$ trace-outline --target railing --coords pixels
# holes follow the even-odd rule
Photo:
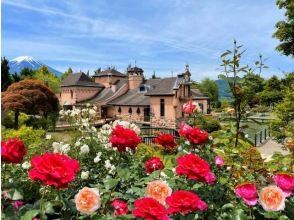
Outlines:
[[[146,137],[142,137],[143,143],[148,144],[153,144],[155,139],[157,136],[144,136]],[[176,137],[174,138],[176,142],[180,139],[180,137]]]
[[[264,128],[264,129],[254,134],[253,138],[250,140],[253,142],[255,147],[261,144],[270,137],[271,137],[271,132],[269,128]]]
[[[177,130],[168,128],[152,127],[142,127],[141,129],[140,127],[142,139],[144,144],[150,144],[154,143],[154,139],[160,134],[165,133],[173,135],[175,139],[175,141],[179,140],[179,135]]]
[[[141,129],[140,127],[141,133],[141,135],[144,136],[155,136],[159,133],[165,133],[174,135],[175,137],[179,137],[178,131],[174,129],[168,128],[152,127],[142,127]]]

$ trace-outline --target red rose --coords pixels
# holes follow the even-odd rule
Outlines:
[[[33,157],[31,161],[32,168],[29,172],[29,177],[34,181],[40,181],[44,184],[50,186],[54,186],[57,188],[66,188],[70,182],[72,182],[75,178],[76,173],[79,171],[80,167],[79,162],[76,160],[72,159],[66,155],[59,154],[53,153],[45,153],[44,155],[38,156]]]
[[[183,137],[187,138],[188,134],[192,131],[192,127],[188,125],[187,124],[182,122],[179,126],[179,131],[178,131],[180,136]]]
[[[119,216],[128,214],[129,210],[128,211],[128,206],[127,202],[124,201],[119,199],[114,199],[116,200],[113,200],[111,204],[114,209],[114,212],[115,216]]]
[[[160,159],[159,157],[152,157],[152,158],[145,162],[145,168],[146,172],[150,174],[151,173],[156,170],[160,170],[164,169],[164,165]]]
[[[191,129],[187,135],[187,138],[191,144],[199,145],[204,144],[205,144],[208,138],[208,134],[207,132],[200,129],[196,127],[195,127]]]
[[[173,151],[176,149],[177,144],[174,140],[174,136],[170,134],[168,134],[164,133],[160,135],[156,138],[155,138],[154,142],[164,147],[166,151],[172,152]]]
[[[167,220],[169,219],[167,213],[167,211],[164,206],[154,199],[152,198],[143,198],[135,200],[133,214],[135,218],[142,218],[146,220]]]
[[[170,196],[166,198],[166,202],[169,207],[168,210],[168,214],[172,214],[179,213],[185,215],[192,212],[206,210],[208,207],[206,203],[200,199],[200,197],[196,194],[195,193],[183,190],[179,190],[175,192]]]
[[[127,147],[133,150],[134,150],[141,141],[141,139],[136,133],[134,130],[125,128],[123,126],[117,125],[113,130],[110,139],[110,141],[113,147],[117,148],[119,152],[123,152],[127,150],[126,149]]]
[[[215,175],[211,172],[209,164],[204,160],[197,155],[191,153],[186,155],[178,157],[177,162],[176,173],[179,175],[183,175],[187,177],[188,179],[193,180],[204,182],[206,182],[210,184],[214,183],[215,179]]]
[[[2,141],[1,144],[1,158],[3,162],[10,163],[20,163],[22,162],[24,157],[26,154],[26,149],[23,142],[19,139],[15,138],[13,139],[9,139],[6,141]]]

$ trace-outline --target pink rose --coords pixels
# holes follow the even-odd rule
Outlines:
[[[278,173],[273,176],[273,179],[278,187],[281,188],[285,196],[285,197],[289,197],[294,189],[294,176],[293,174],[283,173]]]
[[[238,197],[242,198],[245,203],[250,206],[253,206],[257,204],[257,192],[256,185],[253,183],[244,183],[237,185],[235,188],[235,193]]]
[[[216,156],[214,161],[216,166],[223,167],[224,165],[224,159],[220,156]]]
[[[19,210],[24,204],[25,203],[19,200],[18,201],[14,201],[12,204],[12,206],[13,206],[15,210]]]

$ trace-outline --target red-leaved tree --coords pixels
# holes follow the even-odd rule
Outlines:
[[[59,103],[58,99],[52,90],[45,85],[42,81],[33,79],[26,79],[10,85],[6,91],[2,93],[2,99],[1,101],[3,110],[6,111],[10,110],[15,112],[15,116],[14,125],[16,129],[18,126],[18,118],[21,111],[28,114],[33,114],[45,116],[50,113],[58,112],[59,107]]]

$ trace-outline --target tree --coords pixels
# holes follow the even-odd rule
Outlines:
[[[18,82],[22,79],[21,78],[15,71],[15,73],[11,75],[12,81],[13,83]]]
[[[59,77],[57,77],[54,73],[48,72],[43,68],[41,67],[40,69],[35,71],[34,76],[33,78],[38,79],[44,82],[44,84],[51,88],[54,93],[58,93],[60,90],[60,81]]]
[[[50,73],[47,66],[46,65],[42,65],[39,69],[38,71],[43,75],[48,75]]]
[[[260,102],[260,97],[259,93],[263,91],[264,83],[264,79],[258,74],[253,73],[255,72],[248,72],[242,79],[246,94],[248,103],[250,107],[252,107]]]
[[[61,80],[65,79],[66,77],[73,73],[73,71],[71,67],[69,67],[67,71],[64,72],[61,76]]]
[[[34,74],[34,71],[31,69],[26,67],[24,68],[20,71],[20,78],[22,79],[29,78],[33,78]]]
[[[240,51],[243,45],[238,45],[235,39],[233,49],[234,50],[226,50],[221,56],[222,62],[221,66],[223,69],[222,74],[218,75],[222,79],[227,80],[230,89],[233,96],[233,100],[234,114],[236,123],[236,127],[235,146],[236,148],[238,145],[238,141],[240,132],[241,124],[241,119],[245,112],[246,108],[248,104],[248,100],[246,94],[246,87],[243,82],[240,78],[240,74],[243,73],[253,72],[253,70],[247,66],[241,66],[241,59],[242,55],[246,50]],[[259,63],[260,68],[259,75],[263,68],[268,68],[264,64]],[[260,56],[261,61],[263,56]],[[259,64],[256,61],[255,64]]]
[[[7,59],[4,57],[2,58],[1,56],[1,91],[5,91],[12,82],[11,75],[10,77],[9,71],[9,67],[8,63],[9,63]]]
[[[215,108],[219,100],[219,92],[218,87],[215,81],[208,78],[206,78],[202,80],[200,84],[197,85],[198,89],[202,92],[209,97],[211,105]]]
[[[277,76],[273,76],[265,82],[264,90],[263,91],[260,95],[260,100],[263,105],[265,105],[269,106],[275,104],[279,102],[283,99],[282,84],[280,80],[279,80]]]
[[[279,139],[283,139],[288,136],[289,137],[293,137],[294,133],[294,95],[293,91],[294,87],[291,88],[293,89],[289,89],[285,90],[285,96],[283,100],[279,103],[276,106],[274,113],[276,117],[276,118],[273,123],[273,129],[275,136]]]
[[[276,38],[281,42],[276,48],[278,51],[287,56],[291,56],[294,57],[294,1],[292,0],[277,0],[277,2],[276,3],[279,9],[284,9],[285,11],[285,15],[286,19],[282,21],[278,21],[276,25],[277,31],[272,35]]]
[[[52,91],[52,90],[45,85],[42,81],[33,79],[26,79],[19,82],[13,84],[9,86],[7,90],[2,94],[2,100],[1,100],[3,111],[10,111],[8,110],[14,111],[14,127],[18,129],[18,118],[21,111],[28,114],[34,114],[41,115],[46,117],[50,113],[54,113],[58,112],[59,107],[59,103],[58,99]]]

